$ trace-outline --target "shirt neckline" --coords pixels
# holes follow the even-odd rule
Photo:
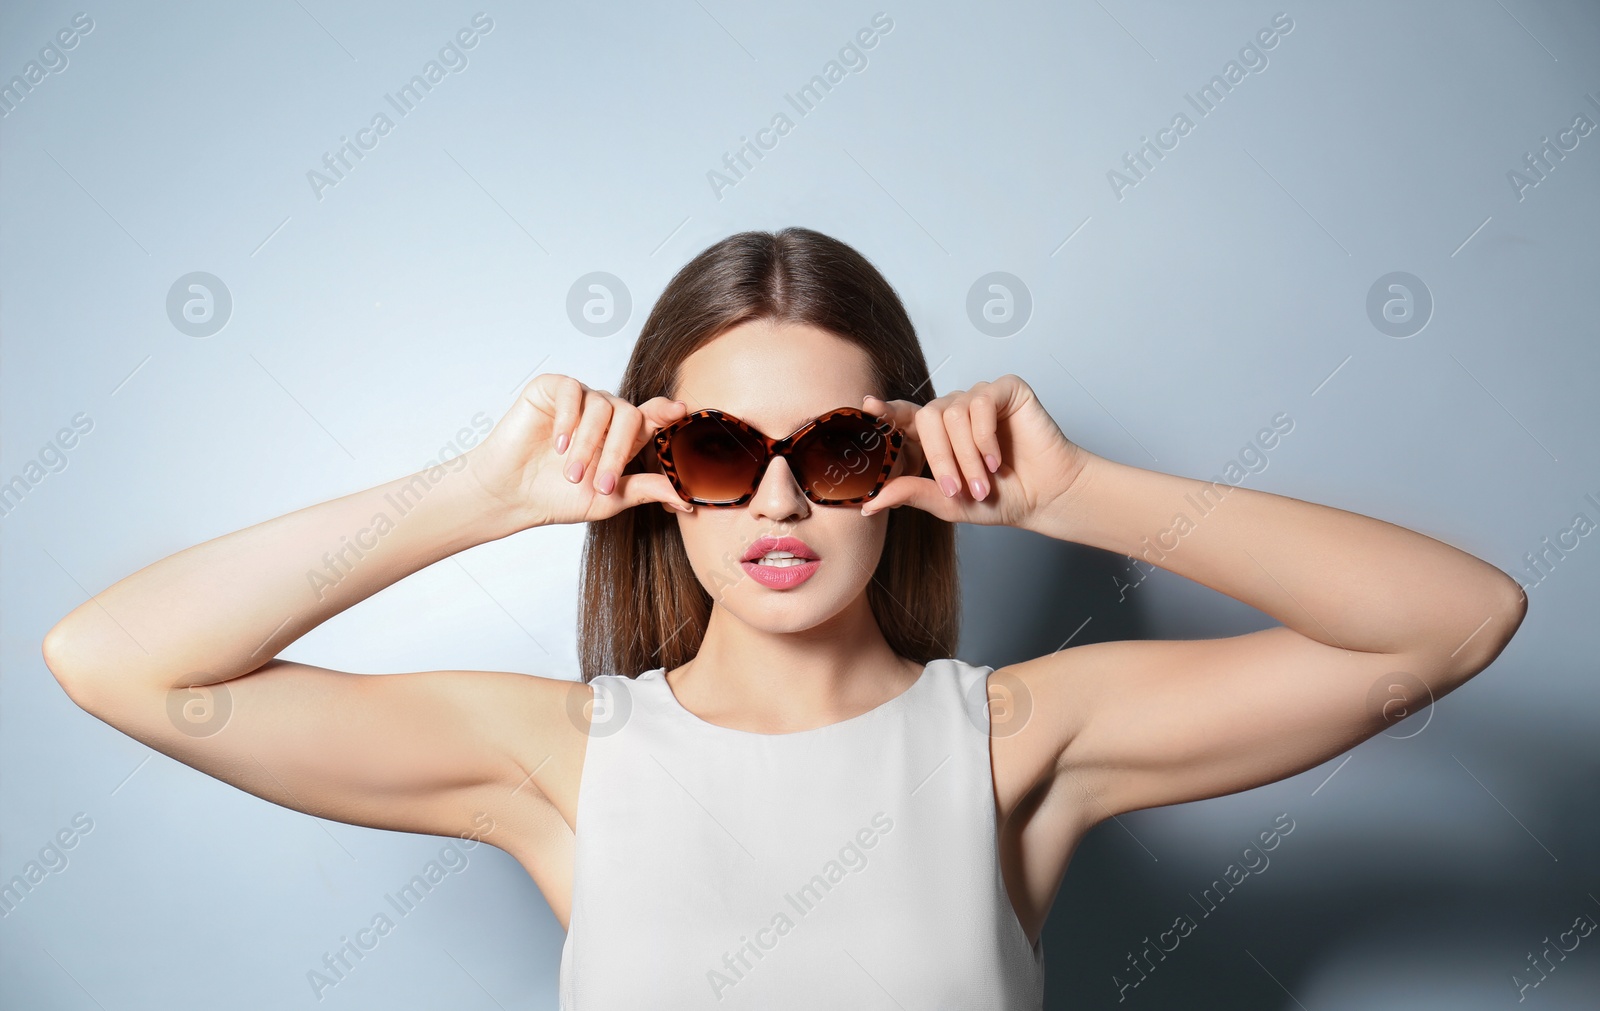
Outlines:
[[[755,739],[798,739],[868,722],[873,718],[899,707],[925,682],[929,680],[929,671],[936,661],[928,661],[912,684],[893,697],[868,710],[853,717],[816,727],[781,733],[767,733],[737,729],[709,722],[690,711],[678,700],[671,686],[666,680],[664,666],[645,671],[639,678],[652,678],[659,681],[668,708],[689,722],[722,734]]]

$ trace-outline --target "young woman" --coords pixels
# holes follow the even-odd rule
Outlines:
[[[128,576],[67,615],[43,641],[46,662],[77,705],[153,748],[273,803],[351,824],[487,840],[522,862],[568,931],[561,964],[562,1007],[1040,1008],[1043,925],[1076,843],[1098,822],[1122,812],[1233,793],[1295,775],[1344,752],[1388,726],[1399,690],[1426,705],[1484,669],[1508,643],[1526,609],[1518,583],[1484,561],[1416,532],[1332,507],[1140,469],[1094,455],[1065,438],[1025,381],[1012,374],[935,398],[914,329],[892,287],[854,249],[809,229],[734,234],[682,268],[650,313],[616,395],[558,374],[536,376],[482,444],[458,460],[195,545]],[[582,681],[460,669],[366,677],[273,658],[304,633],[398,579],[466,548],[544,524],[588,523],[579,632]],[[1282,626],[1227,639],[1086,643],[998,670],[956,660],[958,600],[953,523],[1006,524],[1148,560],[1271,614]]]

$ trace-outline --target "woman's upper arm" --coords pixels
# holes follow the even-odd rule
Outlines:
[[[114,727],[184,764],[283,807],[350,824],[439,835],[482,835],[485,812],[497,823],[518,824],[517,805],[549,796],[582,758],[584,707],[573,705],[575,693],[592,694],[585,684],[508,672],[451,670],[377,675],[355,674],[276,659],[252,673],[214,685],[170,690],[118,686],[109,676],[78,680],[70,693],[82,708]]]
[[[1283,626],[1225,639],[1103,642],[1076,647],[996,671],[994,676],[1029,695],[1031,713],[1016,737],[1021,748],[1035,757],[1043,776],[1072,778],[1078,795],[1090,798],[1095,821],[1128,811],[1219,796],[1264,785],[1310,769],[1380,732],[1405,713],[1392,704],[1398,691],[1411,712],[1442,697],[1492,660],[1497,650],[1454,658],[1351,651],[1329,646]]]

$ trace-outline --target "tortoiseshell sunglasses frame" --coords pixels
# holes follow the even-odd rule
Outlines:
[[[883,488],[896,461],[904,438],[903,433],[889,421],[858,408],[840,407],[819,416],[785,437],[774,440],[737,417],[715,409],[697,410],[659,429],[654,436],[655,455],[666,475],[681,498],[698,505],[713,507],[737,507],[748,503],[756,491],[768,465],[776,455],[786,455],[799,440],[814,428],[835,417],[848,416],[867,420],[889,443],[884,462],[872,489],[863,496],[841,499],[826,499],[813,494],[809,481],[798,481],[802,491],[811,502],[821,505],[844,505],[869,501]],[[699,418],[713,418],[748,433],[764,449],[764,456],[755,472],[752,485],[744,494],[732,501],[712,501],[689,496],[683,488],[671,451],[672,436],[680,429]]]

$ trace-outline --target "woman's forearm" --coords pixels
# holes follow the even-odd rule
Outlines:
[[[185,549],[129,575],[73,610],[45,637],[44,652],[51,670],[62,680],[103,679],[168,688],[217,683],[252,672],[271,660],[277,651],[332,616],[407,575],[466,548],[511,534],[520,528],[508,509],[483,491],[463,456],[455,464],[428,468],[384,484],[292,512]]]
[[[1093,456],[1066,494],[1039,508],[1028,529],[1127,555],[1192,579],[1252,606],[1310,638],[1352,651],[1422,654],[1474,672],[1493,659],[1520,622],[1526,602],[1516,581],[1490,564],[1431,537],[1371,517],[1266,492],[1170,475]]]

